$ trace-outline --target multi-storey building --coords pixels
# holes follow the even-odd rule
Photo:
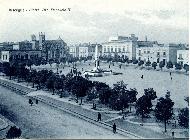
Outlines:
[[[2,42],[4,43],[0,43],[0,50],[13,50],[13,47],[15,43],[11,42]]]
[[[158,62],[163,61],[165,65],[167,63],[165,62],[171,61],[174,65],[177,61],[176,57],[177,55],[177,50],[179,50],[181,48],[179,44],[158,44],[155,40],[154,42],[148,41],[141,41],[139,42],[138,43],[138,47],[136,51],[136,58],[139,60],[147,61],[149,60],[151,62],[155,62],[160,63]]]
[[[95,50],[96,45],[98,45],[99,56],[100,55],[102,54],[102,45],[98,44],[83,43],[83,44],[76,45],[72,46],[69,47],[69,53],[74,57],[90,57],[94,58]]]
[[[67,53],[68,55],[68,50],[67,45],[60,37],[56,40],[46,40],[45,37],[45,33],[41,33],[43,32],[39,33],[39,40],[40,41],[36,40],[36,36],[35,35],[31,35],[32,41],[31,40],[32,46],[32,50],[41,50],[42,52],[42,58],[43,58],[48,61],[49,59],[60,60],[61,57],[66,57]]]
[[[185,49],[187,50],[177,50],[177,63],[181,64],[182,65],[186,64],[189,65],[189,49]]]
[[[75,45],[71,45],[70,47],[69,45],[69,54],[73,57],[79,57],[79,47]]]
[[[32,43],[28,41],[20,41],[22,42],[18,42],[19,48],[19,50],[32,50]]]
[[[25,61],[23,60],[33,59],[40,58],[41,56],[41,51],[39,50],[3,50],[2,52],[1,50],[0,57],[1,61],[6,62],[11,62],[13,60],[18,60]]]
[[[60,58],[65,57],[67,56],[68,50],[66,46],[68,45],[59,37],[57,40],[46,40],[43,42],[42,49],[39,50],[42,50],[42,57],[43,57],[47,60],[52,59],[56,60],[60,60]]]
[[[112,57],[117,56],[123,57],[124,58],[128,58],[130,60],[136,59],[136,48],[138,44],[137,43],[138,38],[133,34],[130,34],[132,35],[128,37],[122,36],[110,37],[108,41],[109,42],[102,43],[102,55],[105,56],[105,55],[108,56]]]
[[[83,43],[85,44],[79,44],[78,48],[79,46],[79,57],[88,57],[89,55],[89,44],[87,43]]]

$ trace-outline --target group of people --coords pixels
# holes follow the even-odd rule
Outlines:
[[[33,103],[32,99],[29,99],[29,103],[32,107]],[[37,105],[38,103],[38,99],[37,98],[35,102],[36,102]]]
[[[116,133],[116,124],[114,122],[112,129],[113,127],[113,133]],[[101,121],[101,115],[102,114],[98,113],[98,121]]]

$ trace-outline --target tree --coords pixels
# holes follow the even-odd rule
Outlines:
[[[189,108],[186,107],[186,108],[181,109],[178,115],[178,121],[179,125],[185,127],[185,128],[189,128]]]
[[[137,115],[141,115],[142,120],[143,122],[143,118],[147,116],[150,112],[152,109],[152,103],[151,101],[155,99],[156,97],[157,99],[156,92],[152,89],[154,88],[147,88],[149,89],[144,89],[144,95],[137,100],[136,103],[136,113]]]
[[[127,92],[128,98],[127,96],[128,100],[129,105],[135,102],[136,102],[137,98],[136,97],[138,93],[136,89],[129,89],[131,90],[127,90]],[[131,105],[130,107],[130,113],[131,111]]]
[[[55,87],[55,81],[56,77],[57,76],[53,75],[49,77],[46,84],[47,89],[53,92],[53,96],[54,95]]]
[[[82,104],[82,99],[85,95],[86,97],[86,94],[87,90],[93,86],[92,81],[90,81],[80,76],[76,76],[72,78],[71,83],[72,81],[71,90],[74,95],[76,95],[77,99],[77,103],[78,102],[78,98],[81,97],[81,103],[79,104]]]
[[[169,95],[171,94],[166,94],[166,96],[164,99],[163,97],[159,98],[155,108],[155,115],[156,119],[164,122],[165,128],[165,132],[167,132],[166,128],[166,124],[168,120],[172,118],[173,112],[173,108],[174,102],[171,100]],[[166,92],[169,93],[171,92]]]
[[[8,62],[3,62],[2,66],[3,64],[3,74],[4,72],[6,76],[10,76],[10,63]]]
[[[92,100],[97,98],[98,96],[97,95],[97,91],[95,86],[91,88],[89,88],[89,90],[87,92],[87,100],[91,101]]]
[[[32,67],[33,63],[31,59],[28,59],[27,61],[27,65],[30,69],[31,71],[31,65]]]
[[[110,101],[112,108],[118,110],[122,110],[122,114],[125,107],[126,109],[129,105],[128,106],[129,101],[127,91],[127,83],[126,85],[123,81],[119,81],[121,82],[117,82],[116,84],[113,84],[114,88],[113,86],[112,93],[110,99]]]
[[[17,126],[11,126],[11,127],[8,131],[6,135],[7,140],[8,139],[12,139],[19,138],[20,137],[22,132],[21,133],[21,129],[16,127]]]
[[[154,62],[153,61],[152,66],[155,70],[157,65],[157,64],[158,63]]]
[[[182,69],[182,65],[178,63],[175,64],[175,69],[177,70],[181,70]]]
[[[167,68],[168,69],[173,68],[173,63],[170,61],[168,61],[166,66]]]
[[[161,71],[164,66],[164,62],[162,61],[160,61],[159,66],[161,69]]]
[[[112,90],[111,90],[109,86],[104,86],[100,87],[99,89],[97,89],[98,94],[99,92],[99,99],[102,104],[108,104],[110,99],[111,93]]]
[[[182,109],[181,109],[178,115],[178,121],[179,125],[185,127],[185,128],[189,128],[189,108],[187,107]],[[185,97],[184,101],[185,100],[187,103],[189,107],[189,97]]]
[[[188,70],[189,72],[189,65],[188,64],[184,64],[184,68],[183,66],[184,70],[186,70],[186,74]]]

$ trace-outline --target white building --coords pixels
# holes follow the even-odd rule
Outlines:
[[[142,60],[146,62],[146,61],[150,60],[150,62],[155,62],[160,63],[158,62],[162,61],[166,64],[169,61],[171,61],[174,65],[177,61],[176,57],[177,55],[177,50],[181,49],[180,48],[180,46],[176,44],[168,44],[164,45],[162,44],[158,44],[158,43],[154,41],[155,42],[147,41],[142,41],[138,42],[139,47],[137,48],[136,53],[136,57],[138,60]]]
[[[85,45],[79,45],[79,57],[88,57],[89,55],[89,46],[84,44]]]
[[[69,47],[69,53],[74,57],[89,57],[89,56],[93,58],[94,58],[95,50],[95,46],[98,45],[98,49],[100,56],[102,52],[102,46],[99,44],[94,44],[86,43],[82,43],[84,44],[74,45]]]
[[[74,57],[79,57],[79,47],[75,45],[76,46],[69,46],[69,54],[71,54],[73,58]]]
[[[4,51],[0,51],[0,60],[3,62],[11,62],[13,60],[24,61],[29,59],[33,60],[31,59],[36,59],[41,57],[42,56],[42,52],[39,50],[2,50]]]
[[[1,53],[0,57],[1,55],[0,59],[1,57],[1,61],[5,62],[9,62],[10,55],[9,51],[1,51],[0,53]]]
[[[102,43],[102,55],[104,56],[106,56],[104,55],[113,57],[117,55],[124,58],[128,58],[130,60],[136,59],[136,52],[137,42],[138,38],[133,34],[130,35],[132,36],[128,37],[122,36],[110,37],[108,41],[109,42]]]
[[[178,50],[177,53],[177,63],[180,63],[181,65],[188,64],[189,66],[189,50]]]

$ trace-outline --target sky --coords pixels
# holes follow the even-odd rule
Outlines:
[[[31,34],[35,34],[38,37],[39,32],[45,32],[46,36],[46,39],[58,39],[60,37],[68,44],[74,44],[87,42],[96,43],[102,43],[108,41],[109,36],[115,36],[119,35],[128,36],[131,34],[135,34],[140,40],[145,40],[145,36],[147,36],[148,40],[157,41],[160,43],[188,43],[189,39],[189,10],[188,12],[189,4],[188,0],[0,0],[0,42],[9,41],[14,41],[31,40]],[[18,12],[9,11],[9,9],[24,9],[24,11]],[[58,9],[66,9],[66,11],[52,11],[51,8]],[[33,11],[34,8],[39,9],[39,11]],[[44,7],[49,11],[42,11]]]

